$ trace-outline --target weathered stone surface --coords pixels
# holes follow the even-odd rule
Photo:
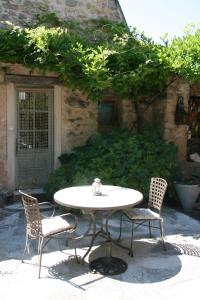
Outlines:
[[[7,119],[6,115],[7,117],[6,90],[5,85],[0,84],[0,184],[5,184],[7,179]]]
[[[78,99],[80,98],[75,96],[77,95],[73,95],[69,97],[68,102],[71,106],[76,107],[85,108],[89,105],[89,101],[85,101],[81,99]]]
[[[5,79],[5,75],[4,71],[0,70],[0,84],[3,83],[4,83]]]
[[[9,21],[17,25],[21,25],[23,26],[29,22],[34,20],[36,14],[48,12],[54,12],[61,18],[67,20],[72,20],[81,21],[89,19],[106,18],[117,21],[124,21],[123,14],[119,5],[118,1],[110,0],[45,0],[11,0],[7,1],[3,0],[0,3],[0,21]]]
[[[168,88],[167,91],[167,96],[165,100],[164,115],[163,121],[164,133],[164,137],[166,141],[171,142],[172,142],[177,145],[178,149],[179,159],[182,160],[186,160],[187,147],[188,133],[188,126],[186,125],[176,125],[175,122],[175,114],[177,99],[178,95],[182,95],[184,100],[184,105],[187,111],[188,105],[188,101],[190,92],[190,88],[189,84],[185,81],[177,78]]]
[[[87,98],[78,91],[72,91],[64,89],[63,93],[62,112],[62,152],[69,152],[75,147],[79,146],[84,145],[90,136],[94,135],[97,131],[97,103],[91,102],[87,100]]]
[[[200,96],[200,81],[197,82],[191,86],[191,95],[194,96]]]
[[[136,119],[136,117],[132,102],[128,100],[123,100],[121,104],[121,124],[123,128],[129,128],[129,129],[133,128],[133,125]]]

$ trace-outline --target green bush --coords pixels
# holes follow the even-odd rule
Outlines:
[[[177,147],[171,144],[166,144],[159,136],[156,132],[145,132],[141,134],[134,134],[126,130],[119,130],[104,134],[98,134],[90,139],[85,146],[74,149],[73,153],[69,154],[62,154],[59,158],[61,162],[61,167],[50,175],[46,189],[48,196],[51,196],[58,190],[65,187],[80,185],[91,185],[95,177],[101,178],[103,184],[109,184],[133,188],[141,191],[146,197],[149,190],[150,177],[160,177],[165,178],[169,182],[177,160]]]

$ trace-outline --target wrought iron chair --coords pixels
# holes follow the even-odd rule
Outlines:
[[[64,214],[56,216],[54,216],[54,210],[52,215],[43,219],[42,218],[40,210],[40,206],[45,204],[51,205],[53,209],[55,207],[51,203],[47,202],[38,203],[38,199],[27,194],[21,191],[19,191],[22,201],[25,213],[27,225],[26,223],[26,238],[24,250],[22,258],[22,263],[24,260],[25,253],[29,252],[29,239],[38,240],[38,247],[39,269],[39,279],[41,272],[42,256],[42,252],[44,247],[52,237],[53,238],[64,233],[72,233],[76,230],[77,224],[77,217],[69,213]],[[69,217],[70,216],[74,217],[73,223],[69,223],[65,217]],[[77,259],[76,249],[75,247],[75,255]]]
[[[160,230],[160,234],[163,245],[164,250],[166,250],[165,243],[164,244],[163,223],[163,219],[161,216],[161,210],[163,201],[167,187],[167,183],[165,179],[159,178],[151,178],[150,188],[149,193],[148,208],[140,208],[126,209],[122,211],[124,213],[121,215],[120,226],[120,234],[118,239],[120,240],[122,232],[123,215],[127,216],[126,217],[126,221],[131,221],[132,224],[131,241],[129,256],[133,256],[133,230],[140,226],[141,225],[150,227],[149,228],[149,235],[151,238],[151,228],[161,229]],[[154,225],[152,225],[152,221],[158,221],[159,225],[159,227]],[[134,224],[136,224],[135,228]]]

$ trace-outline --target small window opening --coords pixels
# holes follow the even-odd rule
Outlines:
[[[118,99],[112,99],[114,100],[107,99],[109,100],[99,101],[98,106],[98,126],[100,131],[108,131],[119,126],[119,103]]]

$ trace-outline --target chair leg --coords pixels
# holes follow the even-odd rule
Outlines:
[[[160,226],[160,234],[162,241],[164,250],[166,251],[167,250],[165,244],[164,240],[163,227],[163,220],[161,219],[159,220]]]
[[[77,251],[76,247],[74,247],[75,255],[77,263],[80,264],[80,262],[78,258]]]
[[[133,236],[134,222],[131,222],[132,226],[131,235],[131,241],[129,253],[129,256],[133,257]]]
[[[151,221],[149,219],[148,223],[149,231],[149,237],[151,238],[152,237],[151,230]]]
[[[118,239],[118,241],[120,241],[122,233],[122,225],[123,219],[123,215],[121,215],[120,220],[120,231]]]
[[[24,262],[24,259],[25,253],[29,253],[29,238],[27,232],[26,234],[26,238],[24,250],[22,257],[22,262]]]
[[[39,273],[38,278],[40,278],[41,270],[42,259],[42,255],[43,243],[44,239],[43,237],[39,237],[38,242],[38,251],[39,265]]]

